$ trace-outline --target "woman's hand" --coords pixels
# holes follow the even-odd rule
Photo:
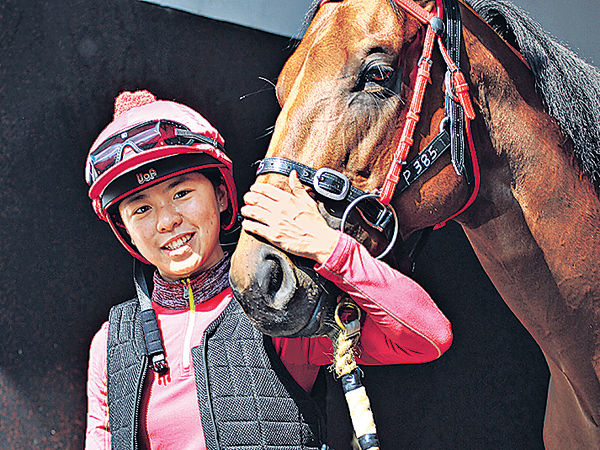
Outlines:
[[[335,248],[340,232],[329,227],[324,219],[318,211],[316,203],[307,192],[299,180],[294,170],[289,176],[288,181],[291,193],[280,189],[272,185],[263,183],[256,183],[250,187],[250,191],[244,195],[245,206],[241,207],[241,213],[244,217],[242,227],[245,231],[262,237],[283,250],[296,255],[309,258],[320,264],[324,263]]]

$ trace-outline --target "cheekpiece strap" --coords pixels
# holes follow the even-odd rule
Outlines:
[[[396,186],[395,193],[401,193],[411,185],[445,152],[450,149],[451,137],[444,127],[439,133],[416,157],[409,162],[402,165],[401,176]]]
[[[454,71],[449,67],[447,70],[445,78],[445,113],[449,120],[449,124],[451,141],[451,158],[454,169],[458,175],[463,175],[468,183],[471,184],[473,180],[471,173],[465,168],[465,134],[464,113],[463,108],[457,100],[457,96],[454,87]],[[462,40],[462,29],[459,5],[456,0],[443,0],[443,6],[446,19],[446,48],[449,56],[457,68],[460,68],[460,59]]]

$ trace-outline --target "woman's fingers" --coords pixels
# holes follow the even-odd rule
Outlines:
[[[273,185],[265,183],[255,182],[250,188],[250,192],[251,192],[263,195],[273,200],[278,201],[288,198],[292,197],[292,194],[281,189]]]
[[[280,189],[275,186],[263,183],[255,183],[244,196],[245,206],[241,208],[241,212],[245,219],[241,224],[244,230],[264,238],[273,244],[288,252],[313,259],[319,262],[323,262],[333,249],[339,236],[337,231],[330,228],[319,212],[315,201],[308,193],[295,172],[292,172],[288,178],[288,184],[291,192]]]
[[[273,221],[280,221],[290,217],[295,207],[292,198],[284,199],[286,198],[275,199],[257,190],[246,193],[244,196],[245,205],[240,210],[241,214],[245,217],[265,223],[273,223]]]
[[[244,196],[244,201],[245,205],[250,206],[255,206],[259,207],[263,209],[271,209],[276,202],[276,201],[262,194],[257,193],[253,192],[247,192]]]
[[[292,192],[294,196],[302,198],[305,196],[310,198],[306,189],[299,179],[296,171],[295,170],[290,173],[290,175],[288,178],[288,183]]]
[[[240,210],[240,212],[245,219],[249,219],[265,223],[265,216],[268,211],[257,206],[245,205]]]
[[[269,226],[263,223],[253,220],[249,220],[245,219],[247,220],[243,220],[241,225],[243,230],[247,232],[252,233],[271,241],[269,238],[270,230]]]

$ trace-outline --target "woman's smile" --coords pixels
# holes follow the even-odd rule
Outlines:
[[[179,250],[185,251],[187,249],[191,249],[191,244],[189,244],[193,237],[194,237],[195,233],[185,233],[185,234],[177,236],[169,241],[164,245],[161,248],[171,253],[175,252]],[[173,256],[177,256],[174,253]],[[181,253],[180,251],[176,253]]]

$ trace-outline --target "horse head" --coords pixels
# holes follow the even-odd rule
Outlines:
[[[542,348],[552,375],[543,434],[548,447],[600,448],[599,313],[600,272],[596,269],[600,253],[598,125],[600,73],[547,35],[519,9],[501,0],[469,0],[480,15],[456,0],[323,0],[298,48],[285,65],[277,83],[277,97],[282,107],[263,166],[275,166],[282,161],[295,161],[302,172],[325,168],[322,179],[302,180],[314,193],[324,217],[332,227],[340,227],[340,210],[346,231],[375,253],[385,248],[388,235],[383,218],[389,204],[396,211],[398,236],[405,238],[415,231],[453,219],[460,223],[482,266],[509,307]],[[253,321],[267,334],[308,335],[325,333],[334,302],[324,294],[330,291],[304,269],[309,266],[244,233],[234,256],[231,274],[233,292]],[[358,194],[350,206],[366,192],[378,197],[381,208],[366,203],[350,209],[345,191],[346,180]],[[259,170],[259,180],[286,188],[282,169]],[[447,9],[446,39],[459,42],[454,47],[441,41],[443,27],[437,16],[442,6]],[[460,9],[463,27],[449,19],[451,12]],[[480,177],[484,181],[475,202]],[[458,65],[461,48],[466,58]],[[478,111],[476,119],[469,92]]]
[[[314,194],[322,214],[331,227],[338,228],[344,217],[344,231],[354,237],[376,255],[385,250],[394,231],[403,239],[415,231],[441,222],[462,206],[469,194],[469,189],[455,170],[447,154],[421,160],[421,167],[432,165],[401,195],[395,195],[390,201],[400,220],[389,228],[394,218],[387,217],[385,227],[372,216],[383,216],[390,210],[372,198],[357,200],[356,207],[348,209],[348,201],[340,200],[339,195],[345,184],[362,193],[379,193],[391,165],[396,164],[394,150],[397,146],[409,113],[425,36],[425,25],[387,0],[362,0],[325,3],[318,9],[300,44],[286,63],[278,79],[276,93],[281,109],[264,162],[292,161],[299,164],[283,170],[259,171],[258,180],[288,189],[285,175],[293,168],[300,172],[307,169],[303,180]],[[234,294],[256,326],[266,334],[290,336],[323,334],[327,331],[335,301],[336,293],[321,283],[311,270],[313,263],[299,260],[244,232],[233,256],[230,278]],[[435,54],[431,70],[431,86],[426,91],[421,114],[414,133],[411,157],[427,147],[439,133],[444,124],[444,65],[440,55]],[[435,1],[423,0],[418,2],[427,13],[435,9]],[[314,171],[319,169],[324,181],[323,187]]]

